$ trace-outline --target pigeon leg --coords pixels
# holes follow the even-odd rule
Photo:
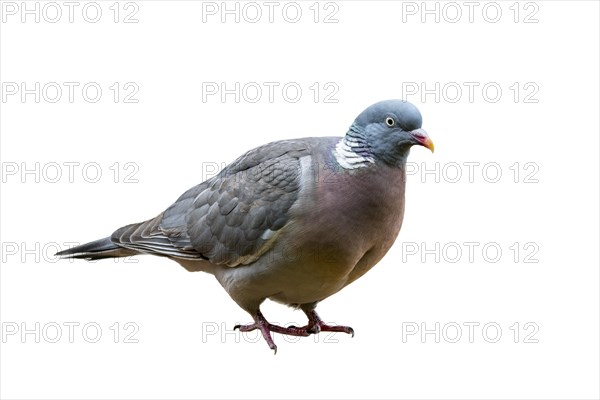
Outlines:
[[[258,309],[255,315],[253,315],[254,323],[245,325],[235,325],[233,330],[238,329],[242,332],[247,332],[259,329],[263,337],[271,349],[276,353],[277,351],[277,347],[272,339],[271,332],[295,336],[308,336],[311,334],[305,328],[289,327],[288,328],[275,325],[269,323]]]
[[[310,333],[316,334],[320,332],[343,332],[351,335],[354,337],[354,329],[348,326],[332,325],[328,325],[324,323],[314,309],[303,309],[303,310],[309,319],[309,322],[307,326],[300,329],[304,329]]]

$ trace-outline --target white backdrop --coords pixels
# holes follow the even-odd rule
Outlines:
[[[0,46],[2,191],[1,196],[1,397],[6,398],[313,398],[595,398],[599,397],[598,122],[598,2],[521,2],[230,2],[158,1],[112,2],[3,2]],[[357,336],[324,335],[296,340],[274,335],[279,348],[276,357],[256,334],[232,334],[233,325],[250,321],[210,275],[189,273],[169,260],[150,257],[95,262],[55,260],[55,250],[107,236],[120,226],[155,216],[188,189],[246,150],[276,139],[344,134],[354,117],[371,103],[388,98],[405,98],[419,107],[437,152],[415,147],[410,157],[405,222],[397,242],[380,264],[359,281],[319,305],[324,320],[353,326]],[[303,313],[267,302],[262,310],[272,322],[305,324]]]

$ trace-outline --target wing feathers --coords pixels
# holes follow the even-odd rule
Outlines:
[[[297,201],[300,184],[300,157],[310,154],[309,147],[304,140],[275,142],[252,150],[241,157],[213,178],[187,191],[163,213],[150,220],[121,228],[112,235],[111,240],[122,247],[152,254],[189,259],[205,259],[213,263],[232,267],[254,262],[270,248],[289,219],[289,209]]]

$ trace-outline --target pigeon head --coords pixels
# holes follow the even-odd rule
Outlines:
[[[404,164],[409,153],[410,148],[414,145],[424,146],[433,152],[435,147],[425,131],[421,129],[422,119],[420,112],[413,104],[402,100],[387,100],[373,104],[362,112],[355,120],[346,136],[347,140],[362,142],[362,151],[366,150],[363,146],[367,148],[371,157],[391,165],[400,166]]]

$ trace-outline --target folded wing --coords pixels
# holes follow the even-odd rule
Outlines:
[[[120,246],[140,252],[186,259],[203,259],[215,264],[233,267],[252,263],[269,250],[280,231],[289,221],[289,210],[298,199],[298,192],[301,184],[300,157],[310,155],[309,146],[302,140],[273,142],[250,151],[225,168],[221,173],[185,192],[174,204],[155,218],[138,224],[129,225],[119,229],[111,236],[111,240]]]

